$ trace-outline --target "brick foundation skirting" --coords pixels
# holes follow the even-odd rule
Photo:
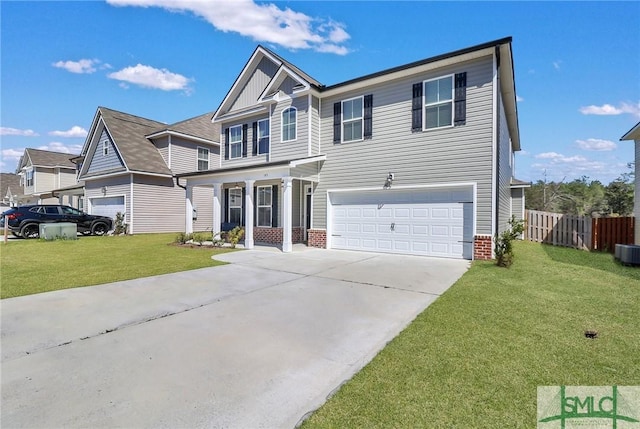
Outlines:
[[[308,240],[307,245],[310,247],[326,248],[326,230],[322,229],[308,229]]]
[[[282,244],[283,240],[283,228],[263,227],[254,227],[253,231],[254,241],[257,242],[271,244]],[[303,242],[303,227],[292,227],[292,243],[298,243]]]
[[[474,239],[474,260],[488,260],[492,259],[492,250],[493,244],[491,235],[477,235]]]

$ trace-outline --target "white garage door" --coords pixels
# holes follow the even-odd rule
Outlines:
[[[90,199],[91,205],[91,214],[98,215],[107,216],[113,219],[115,219],[117,213],[120,212],[125,213],[125,209],[124,196],[118,196],[116,197],[106,197],[92,198]]]
[[[329,196],[332,206],[331,247],[337,249],[358,250],[470,259],[472,255],[473,213],[472,192],[469,188],[468,189],[404,191],[394,192],[390,190],[353,194],[339,193]]]

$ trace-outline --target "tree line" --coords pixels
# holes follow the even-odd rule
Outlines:
[[[628,165],[632,172],[624,173],[615,180],[606,185],[597,180],[591,180],[586,176],[571,181],[549,182],[545,179],[533,183],[531,187],[525,189],[525,205],[527,209],[559,213],[581,215],[588,215],[594,217],[617,216],[632,216],[634,203],[634,185],[633,162]]]

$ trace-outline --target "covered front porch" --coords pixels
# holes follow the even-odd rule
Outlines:
[[[281,245],[283,252],[291,252],[294,243],[301,243],[307,240],[308,231],[312,226],[313,192],[318,181],[321,165],[325,159],[324,155],[302,159],[189,173],[176,176],[178,185],[185,189],[185,233],[192,233],[194,222],[198,215],[198,207],[194,205],[193,193],[194,187],[207,187],[212,189],[213,219],[211,228],[214,236],[236,226],[244,227],[244,248],[251,249],[257,243]]]

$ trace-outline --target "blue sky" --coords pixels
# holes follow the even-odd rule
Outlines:
[[[619,138],[640,120],[640,2],[516,2],[320,1],[256,2],[252,0],[219,1],[135,0],[40,2],[1,0],[0,4],[1,22],[1,171],[14,172],[18,158],[26,146],[78,154],[98,105],[160,121],[172,123],[216,109],[258,43],[267,46],[326,85],[512,35],[522,152],[516,156],[516,176],[533,182],[540,179],[569,181],[584,176],[607,183],[629,170],[625,165],[633,160],[633,142],[619,142]]]

